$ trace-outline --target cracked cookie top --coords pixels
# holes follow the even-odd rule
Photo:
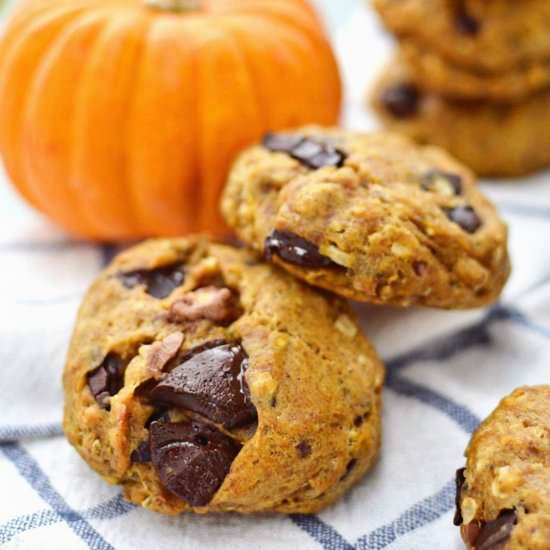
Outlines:
[[[172,515],[184,511],[252,511],[315,512],[332,502],[363,475],[377,454],[380,434],[380,395],[384,369],[344,301],[316,291],[278,269],[261,262],[248,251],[212,243],[198,236],[182,239],[149,241],[122,253],[95,281],[81,305],[64,372],[65,405],[64,428],[67,436],[86,461],[108,481],[121,484],[126,498],[151,510]]]
[[[464,308],[481,306],[496,301],[508,276],[507,230],[493,206],[480,192],[471,172],[437,147],[420,147],[400,136],[384,133],[367,134],[334,129],[309,127],[286,133],[266,135],[262,143],[245,151],[236,162],[230,174],[222,201],[222,209],[228,223],[241,239],[266,257],[309,283],[358,300],[403,306],[415,304],[447,308]]]

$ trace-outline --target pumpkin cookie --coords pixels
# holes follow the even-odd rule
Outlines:
[[[466,468],[457,471],[457,509],[454,524],[460,525],[463,538],[469,550],[549,550],[550,540],[550,385],[519,388],[503,400],[496,409],[475,432],[466,452],[467,461]]]
[[[438,148],[417,146],[405,138],[390,134],[363,134],[334,129],[310,127],[288,133],[267,135],[262,144],[246,150],[235,163],[223,196],[222,209],[229,225],[234,228],[240,238],[271,260],[309,283],[358,300],[403,306],[415,304],[448,308],[463,308],[480,306],[493,302],[498,296],[508,276],[507,231],[491,203],[480,193],[470,172]]]
[[[231,511],[317,512],[329,504],[361,478],[379,451],[381,391],[383,368],[344,301],[318,292],[274,267],[261,263],[249,252],[191,237],[187,239],[150,241],[122,253],[92,285],[80,309],[64,374],[65,402],[64,429],[70,441],[89,464],[109,482],[121,484],[126,499],[160,513]]]
[[[508,104],[470,100],[454,100],[423,90],[411,76],[411,72],[398,57],[387,66],[371,94],[370,102],[387,129],[400,132],[423,143],[431,143],[444,148],[468,165],[481,176],[520,176],[550,165],[550,134],[548,130],[548,114],[550,110],[550,91],[540,92],[518,103]]]
[[[489,100],[497,102],[516,102],[531,94],[546,88],[550,85],[550,62],[546,60],[523,64],[520,67],[502,72],[475,71],[459,65],[451,63],[434,51],[424,48],[413,40],[403,39],[400,45],[401,57],[410,68],[415,80],[425,89],[442,95],[448,98]]]
[[[548,59],[550,55],[550,2],[538,0],[522,0],[518,3],[506,0],[372,0],[389,30],[398,36],[414,39],[426,49],[433,50],[453,64],[486,71],[499,72],[516,69],[523,64]]]

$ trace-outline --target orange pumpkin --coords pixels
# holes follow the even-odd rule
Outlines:
[[[219,235],[224,229],[217,202],[230,164],[237,151],[269,131],[310,122],[332,124],[338,121],[341,96],[340,80],[334,57],[318,17],[307,0],[25,0],[10,21],[0,42],[0,150],[10,177],[24,198],[77,236],[109,240],[124,239],[155,235],[173,235],[201,229]]]

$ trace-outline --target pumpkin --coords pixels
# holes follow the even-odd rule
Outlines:
[[[0,151],[8,174],[23,198],[77,236],[109,240],[180,234],[205,230],[218,235],[225,230],[217,203],[230,163],[239,150],[269,132],[305,123],[336,124],[341,103],[341,86],[336,62],[320,21],[308,0],[24,0],[9,22],[0,43]]]

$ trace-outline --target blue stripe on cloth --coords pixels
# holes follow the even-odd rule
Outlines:
[[[35,528],[42,527],[61,522],[65,519],[52,509],[46,509],[34,513],[17,517],[0,526],[0,545],[8,542],[17,535]],[[122,495],[117,496],[88,510],[79,513],[83,518],[88,519],[111,520],[127,513],[135,508],[135,506],[123,500]]]
[[[409,397],[414,398],[442,412],[457,423],[462,429],[468,433],[472,433],[474,429],[478,426],[480,419],[466,407],[443,395],[429,388],[408,380],[402,376],[389,371],[387,375],[386,386],[396,393]]]
[[[33,439],[53,437],[62,435],[63,433],[60,423],[50,423],[48,424],[39,424],[31,426],[4,426],[0,425],[0,443],[5,442],[12,442],[24,439]]]
[[[308,534],[326,550],[353,550],[354,547],[341,536],[334,528],[323,521],[315,515],[310,515],[294,514],[289,517],[294,523]]]
[[[63,498],[55,489],[48,478],[34,459],[23,447],[16,443],[0,445],[0,450],[14,465],[21,475],[38,494],[67,524],[92,550],[114,550],[114,547],[107,542],[82,515],[70,508]]]
[[[451,480],[439,492],[432,496],[428,497],[417,503],[403,513],[395,520],[388,524],[378,528],[368,534],[363,536],[357,540],[355,547],[358,550],[381,550],[402,536],[434,521],[449,511],[453,509],[455,496],[455,481]]]

